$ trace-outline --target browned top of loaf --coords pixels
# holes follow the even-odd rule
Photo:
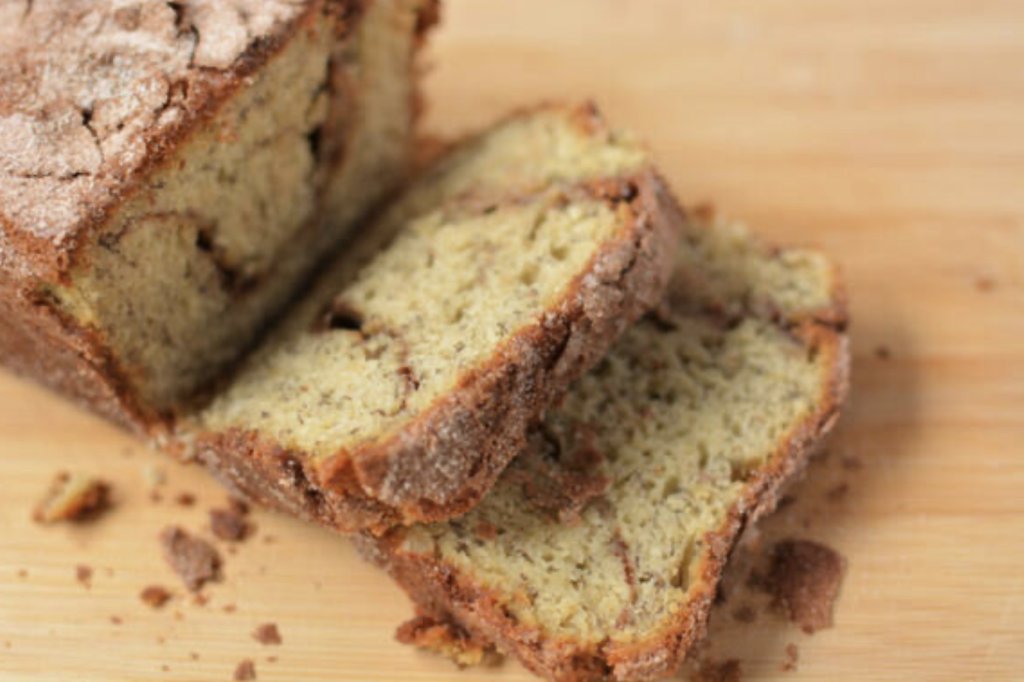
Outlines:
[[[0,6],[0,268],[20,274],[53,277],[66,270],[85,231],[104,218],[131,189],[199,121],[210,116],[244,79],[280,50],[301,27],[309,25],[326,5],[343,17],[354,17],[363,0],[192,0],[185,2],[102,0],[10,0]]]

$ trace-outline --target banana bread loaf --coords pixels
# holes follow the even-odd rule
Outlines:
[[[657,176],[646,151],[628,135],[608,128],[593,107],[550,106],[515,115],[455,148],[415,182],[330,267],[323,280],[194,420],[182,425],[184,445],[231,486],[256,499],[342,531],[382,530],[395,523],[448,518],[473,506],[525,442],[527,426],[605,351],[619,334],[659,300],[672,265],[681,213]]]
[[[290,297],[322,253],[332,248],[353,224],[403,177],[412,151],[412,128],[416,107],[414,55],[423,33],[436,16],[435,0],[190,0],[186,2],[90,0],[38,0],[0,3],[0,357],[7,366],[49,384],[112,419],[142,430],[173,413],[176,405],[234,360]]]
[[[609,355],[571,389],[563,407],[552,412],[487,496],[467,515],[447,522],[394,529],[382,537],[358,536],[363,553],[392,573],[417,604],[421,617],[400,631],[401,638],[471,663],[487,644],[518,657],[529,669],[552,680],[646,680],[670,673],[701,634],[723,565],[740,530],[774,505],[781,484],[802,468],[812,447],[833,425],[846,390],[848,361],[843,300],[833,266],[819,254],[766,247],[733,223],[703,220],[687,226],[674,279],[661,306],[625,334]]]

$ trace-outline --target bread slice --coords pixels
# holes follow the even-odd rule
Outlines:
[[[329,252],[364,213],[403,180],[411,157],[416,102],[414,57],[424,31],[436,14],[435,0],[259,0],[126,3],[112,0],[38,0],[0,4],[0,358],[7,366],[41,380],[117,421],[144,427],[170,415],[178,403],[236,359],[302,283],[321,254]]]
[[[257,500],[346,532],[367,528],[378,532],[396,523],[445,519],[470,509],[525,442],[527,426],[605,351],[619,334],[658,301],[669,276],[681,213],[658,177],[645,150],[628,135],[608,128],[591,105],[575,107],[549,106],[515,115],[454,149],[407,189],[326,274],[311,294],[202,412],[183,429],[188,448],[231,486]]]
[[[833,265],[815,252],[769,248],[736,224],[703,216],[687,225],[672,283],[661,307],[625,334],[609,355],[571,389],[563,406],[552,412],[489,494],[468,514],[448,522],[397,528],[382,537],[360,536],[359,546],[370,559],[386,568],[414,600],[422,617],[400,630],[400,638],[472,662],[488,643],[519,658],[531,671],[553,680],[645,680],[671,673],[701,634],[725,559],[742,528],[774,506],[780,486],[803,466],[811,449],[833,425],[847,388],[848,360],[843,299]]]

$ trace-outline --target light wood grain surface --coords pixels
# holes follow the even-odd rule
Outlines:
[[[634,128],[651,142],[668,177],[686,202],[709,200],[778,241],[817,244],[842,262],[851,292],[855,357],[853,400],[828,455],[796,490],[798,501],[764,523],[765,534],[817,538],[842,551],[849,564],[833,628],[808,637],[769,614],[741,626],[723,608],[716,612],[710,648],[716,657],[740,659],[744,680],[1012,680],[1024,675],[1024,6],[1011,0],[450,0],[431,55],[429,127],[446,135],[476,127],[508,109],[546,98],[596,98],[613,122]],[[465,672],[392,642],[393,628],[411,612],[406,600],[387,578],[360,562],[348,542],[289,519],[257,512],[258,534],[226,557],[226,581],[212,587],[205,607],[190,602],[161,559],[156,534],[170,521],[203,532],[206,510],[224,496],[201,470],[168,463],[102,422],[9,375],[0,373],[0,680],[227,680],[240,659],[253,658],[260,680],[523,680],[529,677],[516,663]],[[30,508],[61,468],[99,472],[114,484],[116,508],[92,526],[40,528],[29,521]],[[152,582],[174,587],[177,596],[160,612],[144,606],[136,595]],[[167,473],[163,504],[149,501],[142,471],[156,465]],[[276,621],[285,642],[268,648],[250,638],[254,626]],[[184,509],[168,501],[179,490],[198,494],[198,505]],[[798,671],[780,671],[789,643],[799,646]],[[91,588],[75,581],[77,563],[94,567]],[[827,501],[826,492],[845,482],[850,491],[840,502]],[[863,465],[852,472],[841,464],[852,457]]]

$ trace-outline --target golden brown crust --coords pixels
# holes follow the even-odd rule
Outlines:
[[[536,323],[521,330],[496,350],[491,361],[462,377],[458,386],[386,440],[316,461],[306,453],[289,451],[255,433],[236,430],[198,435],[196,443],[197,456],[230,486],[265,504],[295,513],[345,533],[366,529],[381,533],[394,524],[446,519],[469,510],[490,488],[510,460],[524,447],[528,428],[569,385],[607,352],[616,337],[658,301],[670,275],[682,213],[655,170],[648,168],[631,177],[583,183],[581,189],[610,203],[625,219],[618,236],[605,245],[567,288],[565,295]]]
[[[476,639],[493,643],[499,650],[516,656],[526,667],[541,676],[561,682],[574,682],[609,678],[619,680],[645,680],[669,674],[681,664],[690,648],[703,636],[708,614],[726,560],[743,529],[762,515],[774,509],[782,486],[803,470],[815,448],[834,425],[849,387],[849,354],[843,293],[838,278],[833,278],[832,310],[816,312],[813,317],[800,320],[788,331],[824,357],[830,372],[815,410],[783,440],[769,462],[748,481],[742,498],[730,510],[722,526],[702,539],[707,550],[700,567],[698,585],[676,617],[668,621],[660,631],[637,642],[626,644],[552,639],[534,627],[518,622],[505,607],[502,594],[477,584],[471,576],[438,558],[399,550],[403,535],[399,528],[379,538],[364,534],[356,537],[356,545],[368,560],[386,569],[417,604],[418,609],[438,622],[446,621]]]

